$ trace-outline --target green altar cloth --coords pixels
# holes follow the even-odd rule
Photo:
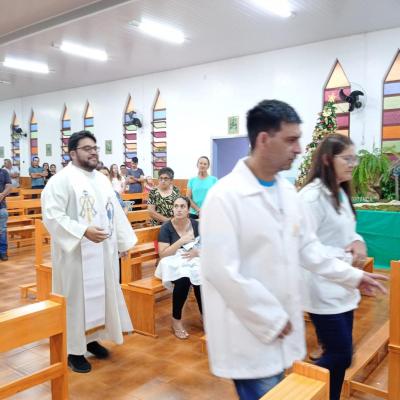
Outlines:
[[[390,260],[400,260],[400,212],[373,211],[369,210],[357,210],[357,232],[362,235],[367,244],[368,252],[368,256],[374,257],[374,266],[377,268],[390,268]]]

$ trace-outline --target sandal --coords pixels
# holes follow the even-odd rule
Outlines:
[[[187,331],[184,329],[175,328],[172,326],[171,328],[175,336],[179,339],[183,340],[188,339],[189,335]]]

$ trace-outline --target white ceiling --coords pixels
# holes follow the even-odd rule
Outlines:
[[[0,64],[0,80],[9,81],[10,85],[0,84],[0,100],[75,87],[177,68],[329,39],[400,26],[400,0],[289,0],[296,15],[289,19],[281,19],[256,8],[250,0],[103,0],[99,1],[77,0],[0,0],[0,63],[6,55],[46,62],[52,71],[48,76],[7,69]],[[188,39],[183,45],[172,45],[146,36],[128,26],[128,22],[144,17],[172,25],[182,30]],[[106,50],[110,58],[105,64],[66,55],[52,46],[52,42],[59,43],[65,39]]]

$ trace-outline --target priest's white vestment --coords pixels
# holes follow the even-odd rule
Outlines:
[[[82,355],[86,353],[86,344],[99,339],[109,339],[120,345],[123,341],[122,332],[129,332],[133,329],[118,279],[119,273],[118,252],[126,251],[133,247],[137,240],[134,232],[116,197],[109,180],[102,174],[96,170],[89,172],[77,167],[71,163],[50,179],[41,195],[43,221],[51,236],[51,247],[53,272],[52,276],[53,292],[65,296],[67,300],[67,354]],[[110,236],[101,243],[91,242],[83,235],[89,226],[101,226]]]

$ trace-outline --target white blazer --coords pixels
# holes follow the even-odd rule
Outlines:
[[[343,259],[346,257],[345,248],[355,240],[363,241],[362,237],[355,232],[356,222],[348,199],[344,191],[341,189],[341,206],[338,213],[333,205],[333,198],[331,192],[319,179],[315,179],[314,181],[307,185],[299,192],[300,196],[306,203],[306,210],[309,216],[310,222],[319,240],[333,255]],[[316,314],[336,314],[345,312],[356,309],[361,298],[358,290],[342,286],[325,278],[307,270],[303,270],[304,285],[305,290],[303,303],[304,310]]]
[[[202,245],[201,252],[202,292],[207,340],[211,371],[218,376],[236,379],[248,379],[273,376],[305,356],[305,338],[300,289],[300,263],[325,276],[352,287],[357,287],[362,276],[362,271],[353,268],[344,262],[326,255],[323,247],[312,233],[299,197],[292,185],[284,179],[277,177],[279,207],[275,206],[265,188],[261,186],[244,161],[240,160],[232,172],[214,185],[209,192],[203,207],[200,226]],[[288,321],[293,324],[293,332],[283,339],[276,338]]]

